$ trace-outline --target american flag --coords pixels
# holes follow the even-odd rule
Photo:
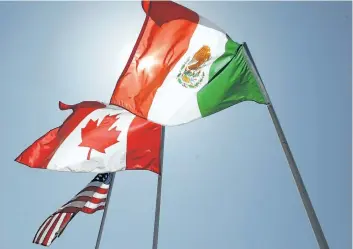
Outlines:
[[[61,235],[67,225],[79,211],[89,214],[91,214],[99,210],[104,209],[108,192],[112,178],[112,173],[105,173],[103,174],[99,174],[82,190],[73,198],[45,220],[40,227],[37,232],[33,240],[33,243],[38,244],[45,246],[49,246],[55,239]]]

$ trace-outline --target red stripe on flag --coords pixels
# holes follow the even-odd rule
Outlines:
[[[66,105],[60,102],[58,107],[62,110],[72,109],[73,113],[67,118],[61,126],[52,130],[37,140],[17,157],[15,160],[16,161],[30,167],[35,168],[46,168],[51,159],[61,144],[79,124],[85,117],[97,109],[105,107],[105,105],[99,102],[93,101],[85,101],[75,105]]]
[[[66,207],[60,210],[59,212],[66,213],[76,213],[82,210],[80,209],[82,208],[77,207],[73,207],[69,206],[70,207]]]
[[[75,201],[77,201],[88,202],[88,201],[95,204],[98,204],[106,201],[106,198],[98,198],[87,196],[82,196],[78,197],[68,203]]]
[[[120,106],[141,117],[147,117],[148,113],[157,90],[163,83],[166,77],[187,50],[192,36],[197,26],[199,19],[198,14],[186,8],[171,1],[158,1],[144,2],[143,0],[142,5],[147,15],[143,26],[126,66],[117,83],[110,102],[113,104]]]
[[[96,212],[97,211],[104,209],[105,205],[101,206],[100,206],[94,209],[92,209],[87,207],[83,207],[81,211],[88,214],[92,214]]]
[[[160,160],[161,140],[161,136],[162,126],[148,121],[142,118],[136,117],[132,122],[129,129],[127,137],[127,145],[126,166],[126,170],[149,170],[158,174],[160,174]]]
[[[71,213],[65,213],[66,215],[64,219],[63,220],[62,225],[61,223],[60,228],[58,232],[59,232],[59,236],[63,231],[63,230],[71,219],[71,218],[73,214]]]

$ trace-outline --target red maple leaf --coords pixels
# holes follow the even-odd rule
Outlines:
[[[111,116],[107,114],[98,126],[98,119],[94,121],[91,119],[84,128],[81,129],[81,133],[82,141],[78,146],[91,148],[90,149],[87,156],[88,161],[90,159],[91,151],[93,149],[102,153],[105,153],[105,149],[118,142],[117,138],[121,132],[114,129],[117,127],[111,127],[118,119],[118,114]]]

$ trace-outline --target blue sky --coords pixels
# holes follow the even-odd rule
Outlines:
[[[1,247],[5,249],[41,248],[31,242],[37,229],[44,219],[74,195],[90,181],[94,174],[67,173],[30,169],[14,162],[17,155],[45,132],[61,124],[68,114],[58,110],[58,102],[75,103],[85,100],[109,101],[115,83],[143,23],[144,15],[139,2],[35,2],[0,2],[0,69],[2,93],[1,156],[3,161],[0,236]],[[330,246],[334,249],[351,249],[352,193],[351,189],[352,87],[352,4],[348,2],[181,2],[186,6],[211,20],[227,32],[235,41],[247,43],[269,93]],[[266,249],[305,249],[318,248],[296,188],[269,115],[265,106],[249,102],[239,104],[219,113],[183,126],[167,128],[166,133],[159,249],[213,249],[217,248]],[[118,172],[116,178],[101,248],[151,249],[157,176],[149,172]],[[50,248],[94,248],[102,211],[93,215],[79,214],[70,224],[63,235]]]

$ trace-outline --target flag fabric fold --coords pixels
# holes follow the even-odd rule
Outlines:
[[[32,168],[41,168],[59,171],[84,172],[94,172],[99,173],[114,172],[124,170],[148,170],[160,174],[161,126],[140,118],[125,110],[119,107],[94,101],[85,101],[75,105],[67,105],[60,102],[58,107],[62,110],[72,110],[71,115],[65,120],[61,126],[53,129],[37,140],[17,157],[16,161]]]
[[[262,104],[266,102],[257,83],[255,74],[252,70],[247,59],[243,45],[234,41],[223,31],[213,23],[187,8],[171,1],[142,1],[142,7],[146,15],[145,21],[129,59],[115,87],[110,103],[122,107],[139,116],[163,125],[178,125],[190,122],[197,119],[211,115],[243,101],[252,101]]]
[[[103,174],[99,174],[83,189],[73,198],[68,202],[47,218],[41,225],[34,236],[33,243],[38,244],[45,246],[50,246],[55,239],[61,235],[70,221],[74,218],[77,213],[82,212],[88,214],[92,214],[99,210],[105,209],[107,195],[110,190],[110,186],[112,178],[112,173],[105,173]]]

